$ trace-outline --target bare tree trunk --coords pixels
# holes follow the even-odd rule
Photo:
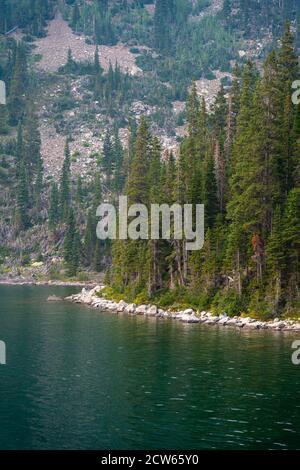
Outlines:
[[[150,243],[150,254],[149,277],[149,285],[148,289],[149,293],[150,296],[157,291],[161,284],[160,275],[158,251],[158,241],[156,240],[151,240]]]
[[[176,257],[176,261],[177,269],[179,277],[179,284],[182,286],[184,286],[185,282],[184,281],[184,276],[182,268],[182,255],[181,251],[180,240],[175,240]]]
[[[241,298],[242,295],[242,285],[241,280],[240,263],[240,251],[238,248],[237,255],[237,262],[238,280],[238,293]]]
[[[222,154],[219,141],[217,140],[214,147],[214,160],[216,179],[218,191],[218,195],[219,207],[222,214],[224,210],[224,203],[225,185],[226,173],[224,156]]]
[[[276,310],[277,310],[279,305],[281,294],[281,273],[279,270],[276,277],[276,281],[275,298],[275,302]]]

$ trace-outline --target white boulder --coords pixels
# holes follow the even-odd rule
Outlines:
[[[191,315],[195,314],[194,310],[192,309],[187,309],[182,312],[184,316],[185,315]]]
[[[136,305],[134,304],[130,304],[125,308],[125,312],[131,314],[135,314],[136,312]]]
[[[152,305],[146,312],[146,315],[151,316],[156,316],[158,313],[158,309],[156,305]]]
[[[137,306],[136,312],[138,315],[142,315],[146,314],[148,309],[147,305],[142,305],[138,307]]]
[[[180,321],[184,323],[199,323],[200,321],[200,319],[194,314],[196,313],[191,314],[187,314],[183,313],[182,315],[181,313]]]
[[[126,310],[127,305],[122,299],[117,305],[117,311],[120,312],[124,312],[125,308]]]

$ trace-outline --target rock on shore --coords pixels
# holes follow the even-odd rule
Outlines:
[[[262,321],[258,321],[249,317],[230,317],[225,313],[220,315],[216,315],[210,312],[196,312],[192,309],[188,309],[181,311],[160,310],[156,305],[142,305],[138,306],[134,304],[128,304],[122,300],[118,303],[99,296],[105,286],[97,286],[90,290],[83,288],[80,294],[71,295],[65,299],[75,303],[84,304],[99,310],[115,313],[124,313],[130,315],[138,315],[148,317],[152,317],[177,320],[183,323],[194,324],[198,323],[210,325],[217,325],[225,327],[235,327],[243,329],[256,330],[267,330],[300,332],[300,322],[289,320],[282,321],[278,319],[266,322]]]
[[[52,295],[48,297],[47,300],[49,302],[59,302],[63,300],[64,299],[55,295]]]

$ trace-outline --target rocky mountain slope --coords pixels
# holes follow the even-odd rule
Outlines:
[[[84,34],[74,32],[62,15],[61,11],[57,10],[54,18],[49,22],[45,37],[35,39],[32,52],[37,75],[42,84],[37,101],[38,112],[41,120],[42,152],[46,175],[57,178],[61,171],[63,150],[66,136],[71,133],[72,171],[89,180],[94,171],[98,154],[100,154],[103,146],[103,134],[108,122],[88,88],[88,80],[83,76],[59,76],[58,71],[65,65],[70,48],[75,62],[93,62],[96,46],[88,41]],[[118,42],[116,45],[99,45],[100,64],[107,73],[110,64],[118,64],[122,72],[135,77],[150,75],[156,71],[145,72],[137,64],[137,57],[154,52],[143,44],[137,44],[134,53],[129,45]],[[212,105],[223,81],[233,79],[230,71],[212,70],[210,79],[204,78],[200,69],[196,78],[198,95],[204,97],[208,106]],[[177,152],[180,139],[186,132],[185,126],[182,122],[172,127],[176,129],[176,135],[171,135],[166,128],[157,126],[155,130],[164,148]],[[255,42],[248,39],[240,42],[237,58],[258,58],[261,54],[261,50],[267,45],[266,38],[262,37]],[[191,22],[200,22],[214,17],[222,12],[223,0],[212,0],[205,3],[204,8],[189,18]],[[130,107],[126,107],[126,113],[137,118],[142,115],[154,115],[160,112],[157,106],[152,106],[142,99],[132,100]],[[53,103],[59,100],[69,88],[70,99],[73,103],[69,108],[58,113],[53,110]],[[184,112],[184,101],[174,100],[169,111],[171,122],[176,123],[178,116]],[[126,126],[118,130],[123,144],[127,145],[128,132]],[[153,17],[155,4],[146,4],[146,9]],[[19,40],[22,36],[19,31],[15,31],[12,36]],[[197,1],[192,4],[197,8]],[[165,82],[162,86],[169,85]]]

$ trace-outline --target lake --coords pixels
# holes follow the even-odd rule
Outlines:
[[[73,288],[0,286],[0,339],[6,343],[7,364],[0,367],[0,449],[134,449],[300,449],[300,367],[291,363],[291,345],[300,335],[266,331],[248,331],[219,327],[182,324],[178,322],[104,313],[67,302],[46,303],[47,296],[54,294],[64,296],[76,292]]]

